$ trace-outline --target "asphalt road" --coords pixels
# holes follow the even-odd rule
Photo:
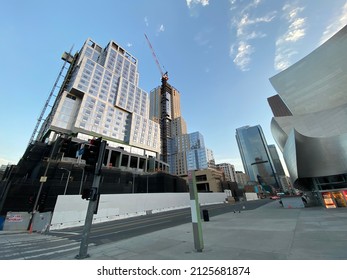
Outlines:
[[[191,215],[190,208],[168,211],[142,216],[96,224],[92,225],[92,226],[89,238],[89,242],[98,245],[121,240],[175,226],[182,224],[191,222]],[[217,215],[229,212],[251,210],[259,207],[271,201],[272,200],[267,199],[253,201],[241,202],[234,204],[225,204],[209,205],[201,207],[201,212],[205,209],[208,210],[208,214],[210,219]],[[79,241],[81,238],[83,227],[72,228],[53,231],[48,234],[52,235],[67,238],[72,240]],[[202,212],[200,217],[203,218]]]
[[[45,260],[56,259],[60,256],[64,256],[67,252],[79,252],[83,227],[76,227],[61,230],[51,231],[47,234],[33,233],[8,233],[0,234],[0,260],[18,260],[23,259],[30,260]],[[190,208],[182,209],[141,216],[97,224],[92,225],[88,245],[90,247],[117,241],[141,235],[182,224],[191,222],[191,215]],[[205,209],[208,210],[210,220],[217,215],[229,212],[246,211],[257,208],[271,201],[268,199],[253,201],[241,202],[234,204],[223,204],[211,205],[202,207],[201,212]]]

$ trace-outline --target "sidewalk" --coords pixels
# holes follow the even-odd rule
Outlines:
[[[210,218],[210,222],[202,222],[204,245],[203,252],[195,252],[192,228],[192,223],[185,224],[144,235],[120,241],[99,246],[88,246],[89,260],[285,260],[289,259],[296,260],[334,260],[338,259],[347,260],[347,208],[327,209],[320,207],[297,209],[283,209],[276,200],[254,210],[228,213]],[[76,254],[69,254],[60,259],[73,260]]]

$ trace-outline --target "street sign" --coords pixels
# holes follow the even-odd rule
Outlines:
[[[47,180],[47,176],[41,176],[40,179],[40,183],[45,183]]]

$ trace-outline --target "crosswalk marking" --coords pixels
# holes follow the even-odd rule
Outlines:
[[[42,258],[44,256],[49,256],[54,255],[65,252],[72,251],[76,251],[76,255],[78,251],[77,250],[81,247],[79,246],[75,246],[73,247],[62,250],[55,250],[52,252],[44,253],[36,255],[28,256],[30,257],[20,258],[23,259],[29,260],[27,259]]]
[[[6,235],[0,235],[0,260],[17,260],[40,259],[52,259],[52,255],[55,257],[61,255],[62,259],[64,258],[64,254],[75,251],[77,255],[80,246],[80,242],[71,240],[66,238],[55,236],[36,234],[14,234],[6,238]],[[90,246],[94,246],[96,244],[89,244]]]

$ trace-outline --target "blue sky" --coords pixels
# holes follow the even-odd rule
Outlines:
[[[0,153],[0,164],[16,163],[24,152],[41,111],[62,66],[61,54],[74,46],[73,51],[78,51],[88,36],[103,47],[112,39],[125,48],[139,60],[140,87],[148,92],[160,84],[160,75],[144,36],[148,35],[163,68],[169,72],[169,82],[181,92],[181,109],[188,126],[188,132],[200,131],[204,135],[206,147],[212,149],[217,163],[226,162],[234,164],[237,170],[243,170],[235,137],[236,128],[248,125],[262,125],[268,144],[274,144],[270,129],[272,114],[266,98],[276,94],[269,81],[271,77],[308,54],[347,23],[347,0],[282,0],[134,0],[74,1],[14,0],[2,3],[0,14],[0,49],[1,57],[0,90],[0,118],[1,122]]]

